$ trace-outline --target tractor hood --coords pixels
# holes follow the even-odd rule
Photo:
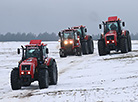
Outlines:
[[[22,62],[19,67],[20,72],[20,76],[23,75],[31,75],[32,78],[34,78],[35,69],[37,65],[37,58],[33,57],[31,57],[27,59]]]
[[[20,65],[35,65],[36,68],[37,64],[37,58],[33,57],[32,57],[30,58],[29,58],[23,61]]]
[[[116,46],[117,44],[117,32],[114,30],[112,30],[108,32],[105,34],[105,41],[106,45],[109,44],[113,44],[113,42]]]
[[[111,35],[116,36],[117,36],[117,32],[114,30],[112,30],[110,31],[105,34],[105,38],[107,36],[113,36]]]

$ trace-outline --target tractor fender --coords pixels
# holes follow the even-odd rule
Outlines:
[[[48,67],[52,65],[53,61],[55,61],[55,59],[51,58],[47,58],[46,60],[46,64]]]
[[[130,33],[129,32],[128,30],[122,30],[122,32],[121,37],[122,35],[126,36]]]
[[[88,40],[89,36],[87,34],[84,39],[87,40]]]
[[[91,40],[92,38],[92,36],[88,35],[88,40]]]

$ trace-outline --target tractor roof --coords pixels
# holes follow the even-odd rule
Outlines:
[[[117,16],[110,16],[112,17],[108,17],[108,21],[107,22],[117,21],[120,20]]]
[[[77,31],[74,29],[64,29],[66,30],[61,30],[64,31]]]
[[[71,27],[71,29],[80,29],[80,27],[81,27],[85,28],[86,27],[82,25],[80,26]]]
[[[31,40],[29,45],[24,45],[27,46],[31,46],[29,47],[36,46],[42,46],[40,45],[45,46],[48,44],[44,44],[40,42],[43,40]]]

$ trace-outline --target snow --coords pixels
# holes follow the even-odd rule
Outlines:
[[[132,52],[127,53],[125,54],[117,53],[113,51],[110,55],[103,56],[99,56],[98,53],[97,45],[97,41],[93,41],[95,45],[94,54],[89,55],[77,56],[68,56],[65,58],[60,58],[58,53],[59,51],[59,43],[57,42],[46,42],[50,51],[50,52],[49,56],[55,58],[57,62],[59,74],[58,83],[59,84],[55,85],[49,86],[49,88],[40,90],[38,87],[38,82],[35,82],[30,85],[32,86],[26,87],[22,87],[22,89],[14,91],[11,89],[10,82],[10,73],[12,69],[18,65],[18,61],[20,60],[21,56],[16,53],[18,48],[22,45],[28,44],[30,42],[0,42],[0,84],[0,102],[26,102],[24,101],[31,102],[86,102],[138,102],[138,70],[137,66],[138,62],[138,41],[132,41]]]

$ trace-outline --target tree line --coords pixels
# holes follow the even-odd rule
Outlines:
[[[60,38],[56,35],[58,34],[52,33],[50,34],[46,32],[42,33],[41,33],[38,35],[36,35],[32,33],[31,32],[26,34],[27,33],[18,33],[20,32],[16,33],[11,33],[9,32],[5,34],[0,34],[0,41],[29,41],[33,39],[40,39],[44,41],[56,41]],[[138,40],[138,33],[135,34],[131,33],[130,35],[132,40]],[[96,34],[98,35],[92,35],[93,39],[96,40],[100,38],[100,34]]]
[[[0,34],[0,41],[29,41],[33,39],[40,39],[44,41],[54,41],[58,40],[58,36],[54,33],[49,34],[49,33],[46,32],[42,33],[38,34],[40,35],[36,35],[32,33],[31,32],[26,34],[27,33],[18,33],[20,32],[16,33],[11,33],[10,32],[6,33],[4,36],[4,34]]]

